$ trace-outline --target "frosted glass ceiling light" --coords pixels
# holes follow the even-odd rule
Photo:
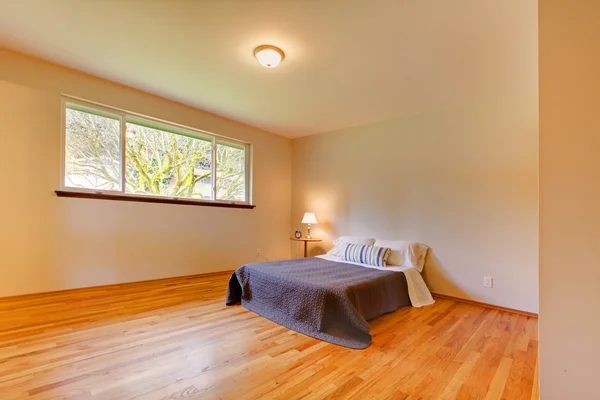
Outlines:
[[[270,45],[261,45],[255,49],[254,54],[259,63],[263,66],[267,68],[274,68],[278,66],[284,57],[284,52],[277,47]]]

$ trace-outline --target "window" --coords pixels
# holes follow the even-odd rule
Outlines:
[[[217,187],[216,191],[217,195],[217,199],[223,200],[242,201],[245,197],[245,166],[246,162],[245,157],[246,152],[243,146],[220,141],[217,141],[216,151],[217,169]]]
[[[126,192],[144,195],[156,195],[170,197],[179,197],[209,200],[213,199],[212,161],[212,137],[192,137],[145,125],[141,122],[127,122],[126,128]],[[241,202],[245,202],[245,196],[236,199]]]
[[[121,120],[119,116],[100,112],[92,113],[81,108],[83,107],[73,107],[67,109],[65,118],[66,138],[65,156],[66,160],[65,169],[65,186],[92,189],[121,191],[121,127]]]
[[[150,197],[229,203],[249,204],[249,144],[223,138],[208,133],[117,110],[94,105],[71,99],[65,99],[64,115],[65,133],[63,188],[74,191]]]

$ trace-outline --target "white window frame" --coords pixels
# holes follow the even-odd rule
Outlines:
[[[63,94],[61,104],[61,131],[60,152],[61,156],[60,167],[60,187],[62,191],[68,192],[126,196],[133,198],[153,198],[173,200],[179,200],[187,202],[231,204],[252,205],[252,145],[236,139],[170,122],[132,112],[84,100]],[[132,194],[126,192],[126,136],[128,120],[143,122],[157,126],[159,130],[161,126],[181,133],[169,132],[203,140],[210,138],[212,142],[212,187],[213,199],[197,199],[186,197],[175,197],[147,194]],[[66,185],[65,179],[66,167],[66,115],[68,104],[72,104],[111,115],[119,118],[121,126],[121,161],[120,166],[121,190],[105,190],[71,187]],[[217,200],[217,159],[216,155],[217,147],[217,141],[245,147],[245,201]]]

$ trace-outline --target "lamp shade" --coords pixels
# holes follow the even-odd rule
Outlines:
[[[302,220],[302,223],[311,224],[316,224],[318,223],[316,217],[314,213],[312,213],[306,212]]]

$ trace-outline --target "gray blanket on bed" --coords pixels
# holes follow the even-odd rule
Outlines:
[[[244,265],[236,270],[231,276],[226,298],[226,305],[232,305],[241,302],[244,307],[286,327],[316,338],[351,348],[367,348],[371,342],[368,320],[411,304],[409,299],[406,278],[402,272],[384,271],[316,258],[306,258],[272,262],[263,262]]]

